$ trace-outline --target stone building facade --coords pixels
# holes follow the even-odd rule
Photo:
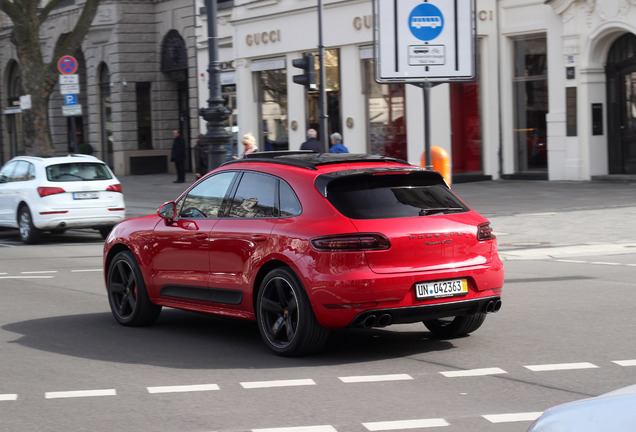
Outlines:
[[[74,55],[79,65],[80,92],[77,100],[82,106],[82,114],[74,119],[78,143],[90,143],[96,156],[104,160],[119,174],[142,174],[152,172],[165,172],[172,169],[169,157],[174,129],[178,129],[189,142],[199,129],[197,98],[195,31],[195,18],[199,12],[191,0],[102,0],[90,30],[79,51]],[[0,156],[4,161],[24,151],[21,141],[20,72],[15,49],[9,39],[12,24],[0,11],[0,110],[2,114]],[[70,31],[79,13],[83,0],[68,0],[55,10],[42,28],[42,47],[45,61],[58,61],[50,57],[59,36]],[[62,155],[70,150],[71,119],[62,115],[64,99],[57,84],[50,101],[50,113],[52,136],[56,152]]]

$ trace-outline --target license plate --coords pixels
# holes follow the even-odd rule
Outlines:
[[[97,192],[75,192],[77,193],[73,193],[73,199],[79,200],[86,199],[98,199],[99,197],[99,193]]]
[[[416,283],[416,295],[418,299],[437,297],[441,297],[462,295],[468,293],[467,279],[457,279],[455,280],[450,280]]]

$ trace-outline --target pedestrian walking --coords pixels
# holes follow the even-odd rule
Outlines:
[[[309,150],[320,153],[322,152],[321,144],[317,137],[317,131],[314,129],[308,129],[306,133],[307,139],[302,145],[301,143],[300,150]]]
[[[330,153],[349,153],[349,151],[346,146],[342,143],[342,137],[340,133],[336,132],[332,134],[331,134],[330,138],[331,144],[332,144],[330,149],[329,150]]]
[[[243,136],[242,143],[244,147],[244,151],[243,156],[244,157],[249,154],[256,152],[258,149],[254,135],[250,132],[251,133],[248,133]]]
[[[186,148],[185,141],[181,135],[179,130],[173,130],[173,136],[174,136],[171,154],[171,161],[174,162],[177,173],[177,178],[174,183],[185,183],[185,164]]]

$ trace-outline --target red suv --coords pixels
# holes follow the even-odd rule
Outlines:
[[[129,219],[116,226],[106,240],[104,252],[105,281],[111,309],[117,322],[127,326],[149,325],[157,319],[163,306],[222,315],[256,321],[265,344],[277,354],[290,356],[315,352],[325,344],[329,329],[352,326],[377,327],[421,321],[436,336],[448,338],[465,335],[479,329],[487,313],[499,311],[504,274],[490,222],[471,209],[452,192],[441,175],[392,158],[366,155],[295,152],[262,152],[241,160],[228,162],[197,181],[175,201],[163,204],[155,215]]]

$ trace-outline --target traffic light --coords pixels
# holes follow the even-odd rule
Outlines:
[[[298,59],[293,59],[292,62],[293,66],[304,70],[304,73],[300,75],[294,75],[293,78],[294,83],[303,85],[309,89],[315,90],[317,88],[316,83],[315,60],[314,61],[315,55],[313,54],[305,54],[302,58]]]

